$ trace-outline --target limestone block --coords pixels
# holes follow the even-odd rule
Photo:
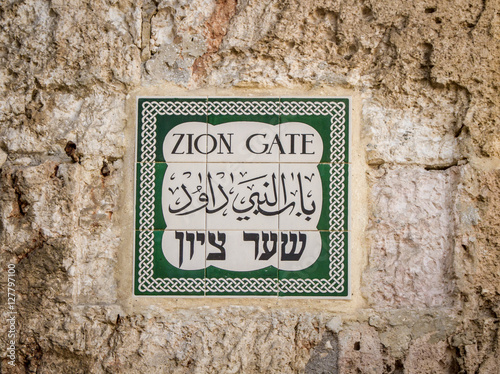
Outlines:
[[[363,276],[364,294],[374,307],[414,307],[449,306],[452,301],[451,296],[453,286],[451,270],[454,226],[452,222],[453,194],[456,183],[456,171],[449,169],[445,171],[428,171],[419,167],[383,167],[371,172],[369,176],[372,184],[371,193],[371,217],[367,232],[370,239],[369,262]]]
[[[64,155],[64,149],[68,141],[75,142],[77,154],[79,158],[100,155],[112,158],[119,158],[123,155],[124,139],[123,130],[125,125],[124,96],[110,94],[103,91],[98,91],[84,98],[69,93],[40,94],[36,100],[40,103],[40,107],[31,119],[24,118],[19,122],[17,116],[12,115],[5,120],[11,124],[0,129],[0,141],[5,144],[9,152],[18,153],[27,152],[57,154]],[[6,100],[10,103],[15,100],[15,96]]]
[[[140,71],[139,38],[140,32],[137,28],[136,18],[138,14],[137,9],[130,1],[119,1],[112,5],[91,1],[56,1],[49,3],[43,1],[33,0],[19,5],[12,3],[5,7],[5,16],[2,20],[3,26],[9,28],[8,39],[5,47],[7,52],[6,61],[10,73],[8,79],[13,82],[17,81],[20,86],[34,85],[34,79],[42,87],[59,88],[96,85],[107,83],[118,86],[138,83]]]
[[[460,278],[459,286],[462,291],[472,296],[479,288],[481,297],[492,302],[494,310],[499,311],[498,302],[500,298],[500,284],[499,280],[500,266],[499,240],[500,236],[497,222],[500,200],[500,174],[498,170],[480,170],[468,164],[461,171],[460,175],[461,179],[456,200],[455,217],[458,229],[457,240],[455,247],[455,269]]]
[[[2,190],[1,217],[3,229],[0,234],[2,238],[1,242],[2,250],[18,256],[24,256],[29,250],[44,242],[45,240],[69,236],[75,223],[71,211],[71,204],[72,194],[64,186],[63,170],[59,171],[59,164],[54,161],[47,161],[41,164],[27,167],[10,165],[2,167]]]
[[[58,364],[66,368],[72,367],[67,357],[72,357],[74,362],[79,361],[89,372],[98,373],[106,370],[131,373],[159,373],[167,371],[182,373],[196,372],[205,373],[216,373],[245,372],[249,373],[268,372],[293,373],[303,370],[309,358],[309,350],[323,339],[318,317],[311,314],[280,311],[268,313],[261,309],[232,307],[215,310],[204,308],[164,314],[152,311],[142,316],[125,316],[117,309],[111,306],[98,307],[75,309],[71,311],[57,311],[52,322],[41,326],[43,338],[38,343],[43,351],[53,351],[65,352],[66,358],[54,355],[36,360],[35,364],[46,370],[56,370]]]
[[[447,342],[443,340],[435,342],[432,342],[429,335],[427,335],[414,340],[409,349],[408,356],[405,362],[405,371],[409,373],[449,373],[457,370],[457,365],[453,358],[453,353],[449,347]]]
[[[382,348],[380,340],[375,329],[366,325],[356,323],[348,328],[344,328],[339,334],[339,359],[338,363],[339,373],[382,373],[384,370]]]
[[[416,113],[410,109],[388,109],[374,103],[366,102],[363,109],[364,127],[367,139],[367,164],[377,165],[385,162],[405,164],[418,164],[434,166],[446,166],[457,163],[459,156],[457,141],[453,129],[453,124],[456,120],[455,108],[449,103],[446,107],[440,106],[427,106],[426,110],[430,114],[422,116],[422,113]]]
[[[204,0],[189,1],[162,1],[156,6],[150,3],[150,10],[151,16],[146,18],[143,27],[143,36],[149,36],[149,40],[143,40],[143,60],[147,60],[145,64],[146,72],[145,82],[153,82],[157,80],[169,80],[184,85],[189,86],[198,75],[205,76],[207,67],[212,55],[217,52],[224,36],[226,35],[228,24],[236,9],[236,1],[232,0],[221,1]]]
[[[8,156],[7,153],[0,149],[0,168],[1,168],[3,164],[4,164],[7,159]]]

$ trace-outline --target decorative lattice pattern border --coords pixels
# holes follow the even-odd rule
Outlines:
[[[142,118],[140,125],[141,142],[139,151],[140,161],[139,199],[138,206],[139,211],[138,268],[138,288],[140,292],[198,293],[202,292],[261,293],[276,293],[278,289],[277,279],[255,278],[153,278],[154,226],[155,181],[154,174],[154,165],[156,149],[156,123],[158,115],[280,115],[330,116],[330,140],[329,223],[329,279],[281,279],[279,283],[279,291],[287,293],[324,294],[341,293],[345,290],[344,245],[343,225],[345,220],[344,207],[347,197],[344,192],[345,180],[343,162],[346,146],[346,106],[344,102],[324,101],[173,101],[165,102],[153,99],[143,102],[141,110]]]

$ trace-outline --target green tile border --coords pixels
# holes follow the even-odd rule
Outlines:
[[[317,227],[319,231],[348,231],[348,219],[349,203],[348,194],[349,174],[350,164],[326,164],[322,163],[317,166],[321,177],[323,192],[323,203],[321,215]],[[337,190],[336,188],[330,188],[333,184],[337,187],[342,187]],[[328,178],[323,177],[326,174]]]
[[[320,255],[317,261],[308,268],[298,271],[294,271],[278,270],[279,286],[279,297],[302,297],[306,296],[339,297],[347,297],[349,291],[347,286],[348,278],[348,250],[349,232],[336,232],[320,231],[322,239],[322,247]]]
[[[197,270],[183,270],[175,267],[165,260],[162,251],[161,243],[165,231],[162,230],[148,231],[147,232],[136,230],[135,234],[136,242],[139,241],[141,236],[152,235],[153,244],[152,263],[150,264],[152,273],[150,279],[154,281],[156,289],[148,293],[148,295],[155,296],[167,295],[174,296],[204,296],[205,292],[205,269]],[[141,261],[138,250],[135,254],[136,272],[141,271],[140,265]],[[134,291],[136,295],[141,294],[139,287],[139,276],[134,281]],[[187,281],[191,283],[190,288],[182,284]],[[166,285],[165,279],[169,279],[170,285]],[[141,270],[148,269],[148,266],[143,266]],[[175,287],[176,283],[179,286]]]
[[[324,144],[321,163],[349,163],[349,114],[350,100],[347,98],[330,99],[326,98],[281,98],[281,107],[282,111],[280,119],[280,123],[293,122],[303,122],[314,128],[320,134]],[[335,152],[337,146],[341,148],[341,152]],[[324,115],[329,112],[332,115]],[[342,131],[334,131],[339,129]],[[328,138],[328,142],[324,141]]]
[[[138,113],[138,128],[137,141],[137,149],[136,162],[165,162],[162,150],[162,142],[168,132],[180,124],[186,122],[202,122],[207,123],[207,98],[156,98],[152,99],[146,98],[138,98]],[[147,137],[148,141],[144,141],[144,135],[149,133],[150,128],[158,135],[153,138]],[[195,111],[194,115],[191,111]]]
[[[161,183],[155,183],[158,181],[163,181],[164,176],[168,166],[166,163],[154,163],[153,165],[155,182],[154,187],[154,192],[155,202],[160,202],[159,204],[155,204],[153,210],[153,226],[147,228],[143,225],[141,225],[140,215],[140,211],[135,211],[135,230],[154,229],[152,230],[165,229],[166,225],[163,215],[161,201],[162,191],[162,187]],[[136,166],[136,176],[137,180],[141,180],[141,174],[149,171],[149,165],[141,165],[139,162]],[[140,204],[144,198],[140,193],[140,189],[137,189],[135,198]]]
[[[206,270],[206,296],[278,296],[278,269],[271,266],[258,270],[243,272],[224,270],[209,266]],[[250,277],[247,273],[252,273]]]
[[[279,108],[278,116],[293,116],[297,117],[310,115],[330,117],[330,147],[324,147],[330,154],[327,160],[323,154],[323,160],[329,163],[333,174],[334,163],[341,164],[349,160],[349,116],[350,100],[346,98],[261,98],[242,99],[234,98],[215,98],[211,99],[197,98],[137,98],[138,120],[136,170],[136,228],[140,229],[135,234],[134,275],[134,295],[189,296],[201,296],[207,294],[207,289],[215,296],[259,296],[266,293],[273,295],[276,288],[276,278],[269,278],[224,276],[205,278],[194,277],[182,278],[155,276],[158,272],[158,260],[154,258],[161,246],[155,239],[155,231],[158,215],[155,199],[160,201],[157,195],[158,187],[155,182],[155,162],[163,160],[162,149],[157,143],[157,126],[162,124],[166,116],[178,124],[193,120],[191,116],[194,110],[196,116],[205,116],[207,124],[211,114],[227,116],[224,122],[233,121],[234,116],[251,115],[276,115],[276,108]],[[329,278],[315,279],[306,279],[297,274],[298,278],[286,277],[284,271],[280,283],[280,296],[298,297],[303,296],[337,297],[344,298],[348,297],[348,233],[331,231],[326,233],[330,239],[328,243]],[[338,211],[342,210],[342,228],[347,229],[347,220],[348,188],[345,184],[339,189],[335,181],[327,187],[330,194],[330,230],[340,229],[333,224],[336,218],[332,213],[332,203],[336,206]],[[340,246],[333,238],[342,234],[346,238]],[[349,174],[348,166],[339,168],[348,180]],[[225,102],[230,103],[213,107],[214,102],[220,103]],[[333,191],[342,191],[339,197],[335,197]],[[278,104],[267,105],[267,100]],[[327,252],[323,247],[322,256]],[[170,123],[170,129],[175,126]]]
[[[214,97],[208,99],[208,124],[217,125],[229,122],[240,121],[242,116],[245,116],[245,121],[254,122],[261,122],[277,126],[280,122],[280,99],[276,97],[274,98],[220,98]]]

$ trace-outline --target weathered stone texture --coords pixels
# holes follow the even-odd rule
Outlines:
[[[106,83],[117,87],[137,83],[139,78],[139,34],[137,18],[140,14],[140,8],[135,7],[132,1],[114,1],[104,2],[88,0],[90,1],[37,1],[17,2],[5,1],[3,7],[3,35],[4,47],[2,52],[8,83],[11,89],[16,90],[31,86],[53,90],[68,89],[78,90]]]
[[[496,314],[500,311],[500,250],[500,228],[498,221],[500,210],[500,174],[499,170],[480,172],[471,167],[462,167],[461,178],[462,182],[457,199],[456,219],[460,228],[456,243],[456,251],[457,271],[459,275],[461,289],[467,293],[473,293],[479,291],[484,302],[490,303]]]
[[[18,264],[18,367],[7,366],[6,352],[1,350],[2,372],[75,373],[314,373],[497,373],[500,360],[500,125],[499,69],[500,63],[500,10],[497,2],[486,0],[433,1],[253,0],[72,1],[6,0],[0,2],[0,255],[3,270],[10,261]],[[187,88],[254,87],[296,87],[298,95],[309,88],[321,86],[350,88],[362,96],[361,135],[352,140],[365,146],[369,205],[363,248],[352,248],[365,254],[361,275],[363,304],[353,313],[328,314],[307,308],[209,307],[170,311],[155,308],[127,314],[120,304],[115,275],[118,251],[128,251],[122,240],[119,200],[124,180],[131,175],[123,157],[134,148],[125,139],[127,95],[137,88],[171,82]],[[7,324],[1,323],[0,342],[6,347]],[[5,312],[5,296],[2,292],[0,309]],[[5,288],[5,272],[0,279]]]
[[[339,365],[341,372],[350,373],[355,373],[359,372],[368,373],[380,373],[384,371],[384,366],[382,350],[382,346],[377,331],[372,327],[362,324],[355,324],[349,329],[344,329],[339,335],[339,343],[341,351],[341,356],[339,361]]]
[[[374,307],[424,307],[449,306],[452,302],[453,281],[452,256],[454,225],[452,211],[454,200],[453,195],[456,188],[456,171],[452,168],[444,172],[432,170],[428,171],[420,167],[381,167],[370,172],[369,178],[373,180],[370,219],[367,234],[371,242],[368,255],[369,263],[364,275],[364,283],[366,297]]]

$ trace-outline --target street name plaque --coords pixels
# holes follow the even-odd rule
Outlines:
[[[348,254],[349,98],[158,98],[138,98],[137,155],[136,162],[134,288],[136,296],[211,296],[348,297]]]

